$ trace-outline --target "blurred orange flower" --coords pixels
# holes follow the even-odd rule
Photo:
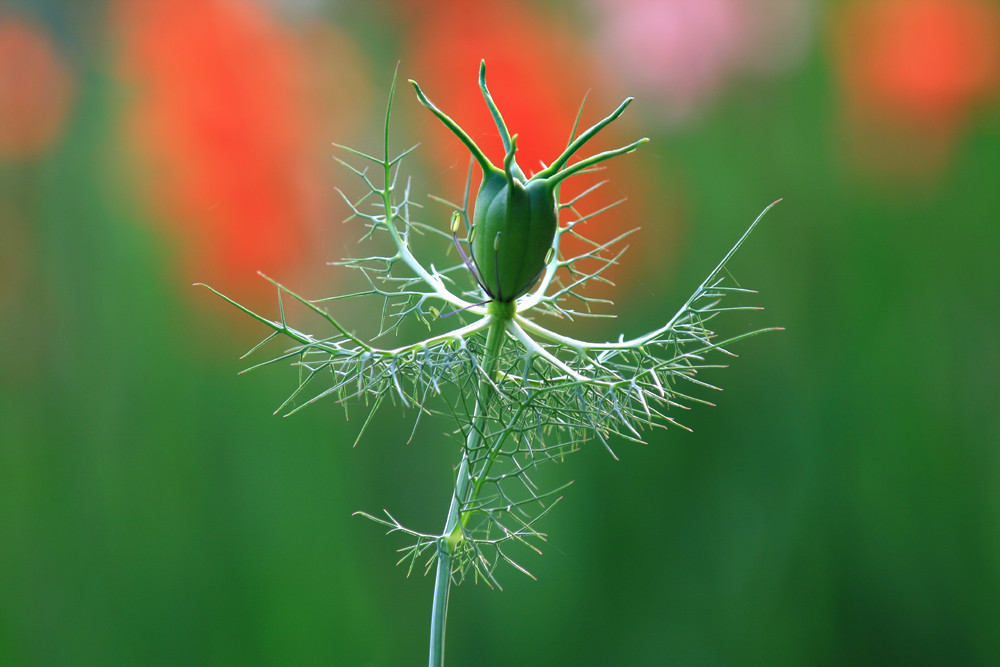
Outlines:
[[[308,62],[307,53],[312,46],[344,56],[332,69],[353,67],[358,61],[357,52],[343,35],[334,31],[314,31],[300,41],[259,4],[237,0],[171,0],[121,0],[114,6],[121,40],[120,71],[134,92],[126,114],[127,138],[145,170],[143,184],[152,213],[181,246],[187,277],[213,282],[223,287],[234,281],[258,283],[256,271],[279,275],[294,264],[308,266],[320,263],[306,256],[320,217],[326,217],[327,172],[316,156],[329,161],[331,137],[321,136],[311,99],[328,89],[309,78],[317,72]]]
[[[60,60],[49,37],[40,27],[18,19],[0,20],[0,160],[26,160],[39,156],[54,144],[61,132],[71,103],[73,84],[70,72]]]
[[[987,0],[869,0],[850,4],[837,14],[834,29],[834,51],[848,116],[865,136],[856,143],[870,147],[875,134],[877,149],[904,150],[897,162],[912,162],[914,151],[926,151],[918,157],[939,163],[976,108],[996,95],[1000,81],[1000,7]],[[885,141],[876,141],[880,133]]]

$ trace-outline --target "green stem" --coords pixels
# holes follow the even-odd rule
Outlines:
[[[437,543],[437,564],[433,596],[429,654],[429,667],[441,667],[444,663],[445,635],[449,597],[452,580],[451,572],[452,558],[463,537],[462,507],[468,503],[470,490],[469,453],[480,447],[493,388],[488,378],[492,379],[497,367],[499,355],[504,341],[507,324],[513,315],[508,304],[501,304],[502,309],[494,308],[492,302],[490,310],[492,317],[482,364],[485,377],[479,384],[479,391],[474,409],[473,423],[468,433],[456,479],[455,490],[451,500],[443,533]]]

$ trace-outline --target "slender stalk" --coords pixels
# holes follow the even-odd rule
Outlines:
[[[499,355],[504,341],[506,327],[514,313],[491,308],[492,319],[489,329],[483,363],[484,378],[479,382],[479,389],[473,415],[473,423],[468,433],[456,479],[455,490],[451,500],[443,533],[437,544],[438,555],[433,596],[428,667],[442,667],[444,663],[445,635],[450,588],[452,583],[451,568],[452,557],[462,538],[463,518],[461,508],[468,503],[470,490],[469,453],[480,447],[490,400],[493,394],[491,380],[495,372]]]
[[[444,663],[445,633],[451,582],[451,557],[453,546],[448,538],[458,525],[459,521],[458,500],[458,488],[468,470],[467,457],[463,452],[463,457],[459,470],[456,492],[451,501],[445,528],[446,537],[438,538],[438,557],[433,596],[429,654],[429,667],[441,667]]]

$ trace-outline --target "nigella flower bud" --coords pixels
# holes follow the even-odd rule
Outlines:
[[[630,152],[647,140],[642,139],[627,146],[595,155],[567,167],[567,162],[580,147],[621,114],[631,101],[628,97],[614,112],[578,136],[553,163],[528,179],[515,161],[517,136],[511,136],[487,88],[484,61],[480,65],[479,81],[482,94],[492,114],[505,150],[503,169],[494,166],[465,131],[429,101],[416,82],[411,80],[421,103],[436,115],[466,146],[483,171],[483,178],[474,206],[472,231],[470,235],[471,260],[459,244],[459,250],[477,281],[490,300],[510,303],[530,290],[548,265],[556,259],[552,246],[558,223],[557,186],[565,179],[613,156]],[[458,245],[456,219],[452,219],[453,238]]]

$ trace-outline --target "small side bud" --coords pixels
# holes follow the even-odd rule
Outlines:
[[[451,218],[451,222],[450,226],[453,234],[457,234],[461,226],[462,217],[460,211],[453,211]]]
[[[474,242],[476,234],[477,226],[473,224],[468,235],[468,241],[470,244]]]
[[[547,252],[544,259],[544,264],[547,265],[551,263],[555,255],[555,251],[553,247],[550,247]]]
[[[494,248],[494,252],[499,252],[501,240],[502,231],[498,231],[495,237],[493,246]]]

